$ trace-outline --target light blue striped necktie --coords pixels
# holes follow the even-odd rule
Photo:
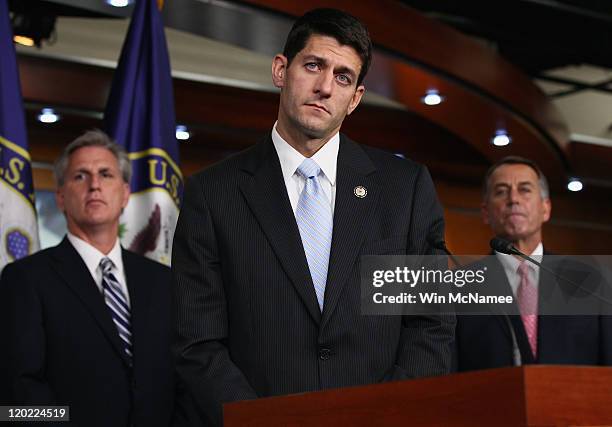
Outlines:
[[[305,178],[305,185],[298,202],[296,212],[296,219],[316,294],[320,309],[323,310],[324,296],[326,284],[333,228],[333,219],[330,202],[323,191],[319,180],[320,168],[317,163],[307,157],[297,169],[297,173]]]
[[[105,302],[110,311],[113,320],[117,328],[119,336],[124,347],[124,350],[131,365],[133,351],[132,346],[131,318],[129,305],[118,281],[112,272],[113,266],[113,261],[106,257],[101,259],[99,264],[102,271],[102,285]]]

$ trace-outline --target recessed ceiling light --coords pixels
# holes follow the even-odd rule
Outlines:
[[[56,114],[53,108],[43,108],[38,116],[38,120],[43,123],[54,123],[58,121],[60,117],[58,114]]]
[[[492,139],[491,141],[493,145],[500,147],[509,145],[511,142],[511,137],[507,134],[506,130],[498,130],[495,135]]]
[[[190,138],[190,134],[186,126],[182,125],[177,125],[176,128],[176,139],[181,140],[187,140]]]
[[[582,190],[583,189],[583,185],[581,181],[579,179],[575,178],[571,178],[568,183],[567,186],[568,190],[573,192],[577,192]]]
[[[130,0],[107,0],[107,3],[112,6],[115,7],[125,7],[129,5],[130,4]]]
[[[431,89],[427,91],[425,96],[421,99],[424,104],[431,106],[439,105],[444,99],[439,93],[436,89]]]

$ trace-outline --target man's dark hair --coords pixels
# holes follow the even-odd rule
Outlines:
[[[313,34],[332,37],[336,39],[339,44],[352,47],[358,54],[362,63],[360,72],[357,81],[357,87],[361,84],[370,66],[372,53],[372,44],[367,30],[361,22],[348,13],[336,9],[320,8],[309,11],[297,20],[288,34],[283,53],[290,64],[293,59],[306,45],[309,39]]]
[[[533,160],[518,156],[507,156],[498,161],[490,167],[485,175],[482,188],[483,199],[486,199],[489,189],[489,179],[496,169],[504,165],[509,165],[520,164],[525,165],[533,169],[538,177],[540,192],[542,199],[549,199],[549,188],[547,180],[541,169],[539,167]]]

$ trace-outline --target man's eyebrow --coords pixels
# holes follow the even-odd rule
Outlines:
[[[503,182],[499,183],[495,183],[493,187],[495,188],[500,187],[510,187],[510,184]]]
[[[304,56],[304,60],[307,61],[312,61],[326,65],[328,61],[324,58],[313,54],[309,54]]]
[[[502,183],[497,183],[493,185],[493,188],[501,188],[499,187],[510,188],[511,186],[511,184],[504,182],[500,182]],[[529,181],[522,181],[518,183],[518,186],[530,186],[532,187],[536,185],[533,182]]]
[[[82,167],[77,169],[73,172],[78,173],[82,173],[91,174],[92,172],[91,170],[87,168]],[[113,169],[109,166],[102,166],[93,172],[106,172],[111,170]]]

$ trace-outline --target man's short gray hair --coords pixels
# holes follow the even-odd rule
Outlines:
[[[100,147],[109,150],[117,159],[121,173],[124,182],[129,183],[131,178],[132,172],[131,162],[125,149],[116,143],[105,133],[97,128],[86,132],[66,146],[60,156],[56,161],[54,165],[54,176],[56,184],[59,188],[64,185],[65,175],[68,165],[70,156],[77,150],[84,147]]]
[[[491,166],[488,170],[483,181],[482,193],[483,201],[487,198],[489,190],[489,182],[490,178],[496,169],[504,165],[522,164],[528,166],[536,173],[539,182],[540,192],[542,199],[549,199],[550,196],[548,183],[545,176],[537,164],[532,160],[518,156],[508,156],[503,158]]]

